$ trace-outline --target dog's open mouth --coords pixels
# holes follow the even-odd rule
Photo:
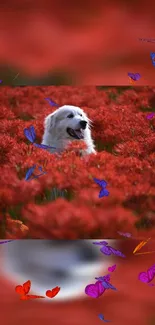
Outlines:
[[[67,128],[67,133],[72,137],[76,139],[83,139],[84,137],[84,130],[80,129],[76,130],[74,130],[71,128]]]

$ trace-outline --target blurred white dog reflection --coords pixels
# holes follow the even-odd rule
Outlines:
[[[49,115],[45,118],[44,127],[45,128],[43,137],[42,144],[55,147],[57,149],[49,149],[50,152],[60,152],[64,150],[71,141],[76,140],[84,140],[86,144],[87,148],[83,154],[87,154],[96,153],[94,144],[91,135],[90,126],[91,122],[83,110],[78,107],[69,105],[64,105]]]
[[[85,297],[85,287],[91,283],[95,283],[95,277],[97,277],[108,273],[107,269],[110,264],[114,262],[112,257],[103,255],[100,251],[98,246],[92,244],[92,240],[16,240],[3,246],[2,250],[3,256],[3,262],[2,271],[8,279],[15,283],[15,285],[22,284],[28,280],[31,280],[32,286],[31,293],[45,296],[46,291],[58,286],[62,288],[53,301],[69,300],[75,298]],[[110,244],[114,247],[115,241],[109,239]],[[42,300],[43,301],[53,302],[52,299],[47,298]]]

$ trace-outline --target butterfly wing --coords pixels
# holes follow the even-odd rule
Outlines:
[[[8,240],[6,241],[0,241],[0,244],[5,244],[5,243],[13,241],[14,240]]]
[[[142,76],[138,73],[135,74],[136,80],[139,80],[141,77]]]
[[[124,236],[128,238],[130,238],[132,236],[131,233],[124,233]]]
[[[107,182],[104,180],[100,180],[96,178],[93,178],[93,180],[94,180],[96,184],[100,185],[102,187],[106,187],[107,186]]]
[[[102,242],[93,242],[93,244],[97,245],[101,245],[99,246],[103,245],[107,245],[109,243],[105,241],[100,241]]]
[[[45,98],[45,100],[47,100],[51,106],[60,106],[57,104],[53,101],[48,98]]]
[[[100,191],[98,197],[100,198],[104,197],[104,192],[105,194],[104,189],[100,189],[102,190]]]
[[[112,322],[109,320],[105,320],[104,318],[104,322]]]
[[[119,232],[120,231],[116,232],[123,236],[128,238],[132,236],[131,233],[127,233]]]
[[[108,282],[107,285],[108,283],[109,289],[111,289],[117,291],[117,290],[112,284]]]
[[[102,186],[102,180],[96,179],[98,178],[93,178],[94,181],[97,185]]]
[[[111,256],[111,250],[108,248],[110,247],[104,246],[102,247],[101,247],[100,251],[104,254],[109,256],[110,254]]]
[[[29,141],[33,143],[35,141],[36,137],[35,130],[33,126],[28,127],[30,128],[25,128],[24,130],[24,134]]]
[[[110,288],[109,283],[108,283],[104,280],[102,280],[102,285],[105,289],[109,289]]]
[[[34,147],[35,146],[39,148],[46,149],[56,149],[56,147],[52,147],[47,145],[34,143]]]
[[[17,293],[21,295],[25,295],[25,290],[24,292],[23,286],[19,285],[15,287],[16,294]]]
[[[31,286],[31,281],[29,280],[23,284],[23,287],[25,294],[28,294],[30,290]]]
[[[44,173],[37,175],[36,175],[32,178],[31,179],[31,180],[36,179],[45,174],[47,174],[45,171]]]
[[[150,54],[152,61],[153,66],[155,66],[155,52],[151,52]]]
[[[44,296],[32,295],[23,295],[25,296],[21,296],[20,300],[28,300],[32,299],[45,298]]]
[[[104,320],[104,318],[103,314],[99,314],[98,317],[102,320]]]
[[[147,272],[148,278],[150,283],[151,280],[152,281],[155,275],[155,265],[154,265],[148,269]]]
[[[155,113],[152,113],[146,116],[148,120],[149,119],[153,118],[153,117],[155,114]]]
[[[21,295],[26,295],[29,291],[31,286],[31,282],[29,279],[28,281],[23,284],[24,285],[19,285],[15,287],[16,294],[17,293]]]
[[[105,189],[101,189],[101,191],[99,193],[99,198],[101,198],[105,196],[109,196],[109,192]]]
[[[36,165],[32,166],[31,169],[30,167],[26,173],[25,180],[26,181],[30,178],[33,172],[36,167]]]
[[[33,140],[33,142],[34,142],[36,138],[36,134],[34,126],[30,126],[29,128],[31,136]]]
[[[104,196],[109,196],[109,191],[106,189],[104,189]]]
[[[107,186],[107,182],[105,180],[101,180],[101,185],[102,187],[106,187]]]
[[[149,283],[149,281],[148,274],[145,272],[140,272],[138,276],[138,279],[143,282],[145,283]]]
[[[110,280],[110,274],[106,274],[108,275],[104,276],[104,280],[107,282],[111,281]]]
[[[108,246],[112,253],[117,256],[124,257],[125,259],[126,256],[118,250],[117,250],[110,246]]]
[[[128,75],[132,80],[136,81],[136,78],[134,73],[130,73],[129,71]]]
[[[56,287],[51,290],[47,290],[46,292],[46,296],[50,298],[54,298],[58,293],[60,291],[60,287],[56,286],[58,287]]]

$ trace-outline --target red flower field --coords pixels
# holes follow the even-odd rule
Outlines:
[[[155,112],[155,89],[150,87],[133,88],[127,89],[89,86],[85,87],[58,86],[32,87],[15,88],[1,87],[0,134],[0,215],[0,238],[11,239],[25,238],[52,239],[118,238],[117,231],[128,232],[140,238],[155,236],[155,117],[149,120],[146,117],[148,113]],[[95,141],[97,155],[91,155],[84,158],[80,157],[77,152],[83,145],[80,141],[60,155],[50,153],[45,150],[34,147],[25,137],[23,130],[31,125],[35,127],[37,138],[37,143],[41,142],[43,131],[43,123],[45,116],[55,110],[45,99],[47,97],[53,100],[60,106],[67,104],[79,106],[85,111],[93,123],[92,136]],[[37,179],[28,182],[24,180],[27,170],[35,164],[42,167],[47,173]],[[109,197],[98,198],[99,186],[94,183],[93,177],[106,180],[108,184],[107,188],[110,193]],[[65,198],[59,198],[51,201],[51,188],[66,189]]]

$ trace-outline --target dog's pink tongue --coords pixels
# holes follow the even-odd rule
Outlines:
[[[82,139],[83,138],[83,134],[82,134],[81,130],[74,130],[74,131],[78,138]]]

